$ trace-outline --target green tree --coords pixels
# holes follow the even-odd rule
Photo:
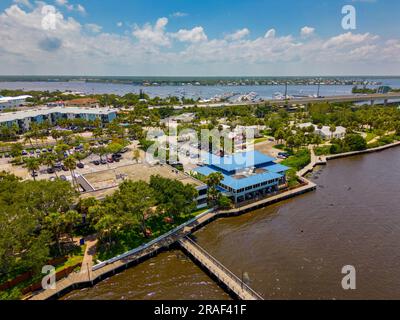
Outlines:
[[[344,144],[348,147],[350,151],[357,151],[366,150],[367,148],[367,143],[366,141],[361,135],[357,134],[347,134],[344,140]]]
[[[40,165],[41,163],[39,158],[30,157],[24,159],[24,165],[27,170],[30,171],[32,176],[35,181],[36,179],[36,170],[37,172],[40,168]]]
[[[209,198],[214,205],[215,205],[220,195],[220,193],[217,188],[221,183],[224,179],[224,177],[220,172],[216,172],[209,175],[206,179],[206,183],[208,187],[208,192]]]
[[[174,216],[178,216],[188,214],[192,212],[196,208],[196,204],[194,200],[198,196],[198,192],[192,185],[188,184],[184,184],[178,180],[174,180],[168,179],[157,175],[155,176],[151,176],[150,182],[150,186],[154,191],[158,206],[158,209],[163,213],[169,214]]]
[[[65,167],[70,171],[73,185],[75,189],[78,189],[79,186],[78,185],[74,171],[75,171],[77,165],[76,160],[73,156],[70,156],[63,161]]]

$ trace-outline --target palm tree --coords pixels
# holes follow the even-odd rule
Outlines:
[[[71,156],[69,156],[69,157],[65,159],[63,163],[65,167],[69,170],[70,170],[71,175],[72,179],[72,182],[75,189],[77,189],[77,185],[75,176],[74,171],[76,168],[77,163],[76,162],[75,158]]]
[[[34,181],[36,181],[36,176],[35,178],[36,172],[36,171],[40,169],[40,163],[41,165],[40,159],[31,157],[24,159],[25,164],[25,168],[32,173],[32,178],[33,176]]]
[[[137,149],[136,148],[133,152],[133,159],[137,164],[140,158],[140,151]]]
[[[48,166],[49,169],[54,169],[55,165],[57,161],[57,157],[56,155],[52,153],[48,153],[43,156],[42,161],[43,164]],[[57,173],[55,170],[56,177],[58,177]]]

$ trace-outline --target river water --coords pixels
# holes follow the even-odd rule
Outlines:
[[[275,93],[285,94],[285,85],[264,85],[254,86],[250,85],[236,86],[224,86],[220,85],[208,86],[169,86],[171,85],[145,87],[136,85],[109,83],[83,82],[76,82],[72,81],[68,82],[51,82],[35,81],[27,82],[21,81],[9,82],[5,81],[0,83],[0,89],[23,90],[27,91],[31,90],[66,91],[82,92],[86,94],[114,94],[123,95],[129,93],[139,93],[141,89],[152,97],[184,96],[187,98],[194,98],[209,99],[225,93],[234,93],[240,95],[256,92],[260,98],[267,99],[272,99]],[[344,95],[351,94],[352,86],[348,85],[322,85],[320,89],[320,95],[327,96]],[[318,91],[318,85],[288,85],[288,95],[316,95]],[[400,88],[400,78],[384,78],[380,79],[365,79],[377,81],[394,88]]]
[[[240,217],[217,220],[195,234],[197,242],[240,277],[244,271],[248,273],[251,286],[267,299],[400,299],[400,147],[379,153],[331,161],[326,167],[318,168],[310,178],[320,186],[317,191]],[[94,288],[69,294],[66,299],[185,299],[227,299],[227,295],[189,260],[175,252],[166,253],[99,284]],[[344,265],[353,265],[357,272],[357,289],[353,291],[344,291],[341,286],[342,276],[341,271]]]

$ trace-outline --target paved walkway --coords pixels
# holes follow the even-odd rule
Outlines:
[[[85,239],[86,244],[86,248],[80,271],[72,273],[67,277],[56,282],[56,289],[50,289],[44,290],[32,296],[31,300],[46,300],[51,298],[55,295],[74,285],[77,285],[81,283],[85,283],[89,282],[93,280],[93,270],[92,272],[93,264],[93,257],[96,252],[96,247],[98,240],[92,236]]]

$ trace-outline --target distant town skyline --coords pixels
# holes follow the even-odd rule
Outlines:
[[[256,0],[184,1],[178,0],[122,1],[57,0],[47,1],[17,0],[5,0],[0,3],[0,75],[66,75],[119,76],[299,76],[400,75],[400,25],[396,23],[400,2],[393,0],[332,0],[318,1],[308,0],[294,1],[288,0],[278,1]],[[357,26],[355,30],[342,29],[342,8],[346,4],[356,8]]]

